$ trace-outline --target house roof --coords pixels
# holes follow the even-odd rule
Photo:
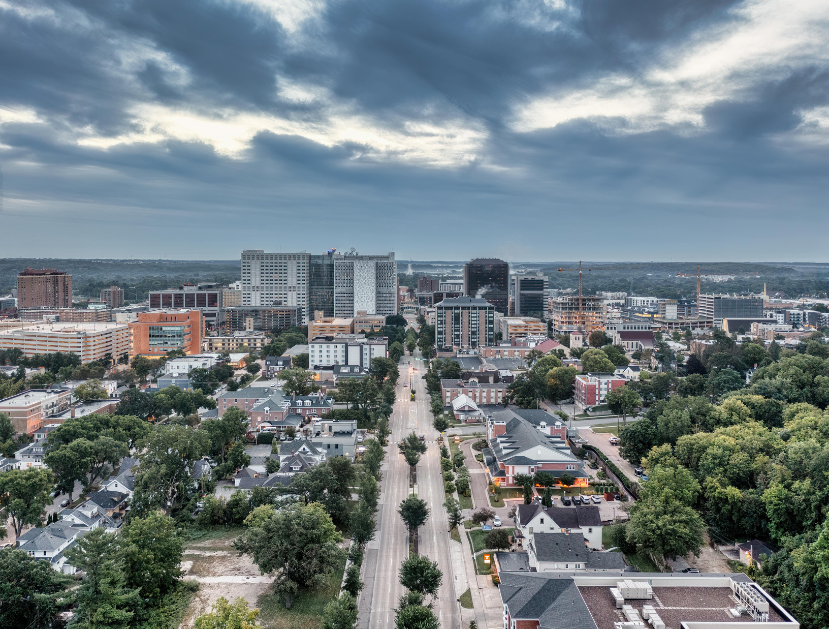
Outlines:
[[[96,492],[89,494],[88,499],[93,503],[104,509],[116,509],[128,496],[127,494],[111,490],[103,489]]]
[[[555,533],[535,533],[532,537],[531,546],[534,550],[538,560],[548,562],[561,562],[565,561],[586,563],[589,551],[585,545],[584,536],[580,533],[569,533],[557,532]]]
[[[290,474],[299,472],[303,472],[313,466],[313,463],[300,453],[293,455],[282,464],[279,470],[279,474]],[[292,468],[298,467],[298,469],[294,469]]]
[[[529,559],[528,553],[524,552],[513,553],[507,552],[498,552],[494,554],[498,564],[499,572],[530,572]]]
[[[500,592],[503,604],[507,607],[512,620],[538,620],[540,628],[557,627],[566,627],[570,629],[598,629],[572,578],[549,575],[542,573],[505,572],[501,575]]]
[[[218,399],[257,399],[269,397],[278,392],[281,393],[278,389],[267,387],[248,387],[235,391],[228,391],[222,394]]]
[[[628,568],[625,562],[623,554],[619,552],[590,551],[588,557],[587,568],[597,570],[624,570]]]
[[[18,539],[21,549],[27,551],[55,551],[69,541],[85,532],[85,528],[77,525],[73,525],[68,522],[60,521],[41,528],[34,528],[21,535]]]
[[[473,410],[477,411],[479,408],[475,402],[468,395],[462,394],[455,398],[452,402],[452,408],[456,411],[464,407],[469,407]]]
[[[519,526],[525,526],[541,512],[546,513],[560,528],[573,529],[588,527],[602,526],[598,505],[586,505],[571,507],[544,507],[537,503],[528,505],[518,505],[517,515]]]
[[[760,556],[764,554],[769,557],[776,552],[764,542],[755,539],[738,545],[741,550],[750,554],[751,558],[755,561],[759,560]]]
[[[619,331],[617,333],[620,339],[624,341],[632,341],[637,340],[646,341],[648,340],[652,342],[654,341],[654,335],[653,331]]]
[[[560,343],[552,339],[549,339],[536,345],[534,349],[541,352],[545,354],[561,346]]]
[[[305,440],[295,440],[293,441],[284,443],[280,443],[279,452],[280,456],[292,455],[293,453],[297,453],[306,450],[309,454],[317,456],[321,453],[321,449],[311,441]]]
[[[506,422],[506,432],[495,439],[491,440],[493,453],[500,463],[513,465],[512,461],[513,457],[524,457],[531,461],[530,465],[542,462],[575,463],[580,469],[581,461],[571,453],[565,443],[559,438],[550,436],[541,432],[529,421],[519,416],[513,411],[506,411],[516,416]],[[515,463],[519,465],[526,465],[529,463]]]

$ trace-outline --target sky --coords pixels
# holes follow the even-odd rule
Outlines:
[[[829,261],[829,2],[822,0],[693,1],[623,0],[105,0],[0,0],[0,166],[3,192],[0,213],[0,257],[111,257],[235,259],[243,249],[313,252],[354,247],[364,253],[394,252],[402,259],[465,259],[482,256],[525,261],[564,260]]]

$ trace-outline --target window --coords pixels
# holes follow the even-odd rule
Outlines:
[[[544,524],[544,518],[540,518],[540,519],[539,523],[542,524]]]
[[[593,528],[591,527],[588,528],[588,533],[592,533],[593,532]]]

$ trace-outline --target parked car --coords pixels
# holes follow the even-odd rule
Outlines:
[[[563,504],[567,506],[570,506],[571,504],[571,499],[570,497],[565,495],[561,499]]]
[[[61,507],[67,507],[70,503],[69,499],[64,499],[60,504]]]
[[[582,494],[581,499],[582,504],[587,505],[591,504],[591,501],[589,496],[583,495]]]
[[[598,495],[593,495],[591,498],[594,503],[601,503],[601,497]]]
[[[500,517],[497,515],[496,515],[493,520],[493,524],[495,527],[499,527],[502,525]]]
[[[425,441],[425,436],[423,435],[419,435],[419,440],[421,441]]]
[[[612,445],[618,445],[620,442],[620,438],[614,435],[609,438],[609,443]]]
[[[689,567],[684,569],[680,572],[687,573],[700,573],[700,570],[695,568],[691,568]]]
[[[642,473],[641,480],[643,481],[647,481],[649,479],[647,475],[643,474]]]
[[[641,476],[643,473],[643,468],[639,467],[635,467],[634,469],[634,473],[638,476]]]

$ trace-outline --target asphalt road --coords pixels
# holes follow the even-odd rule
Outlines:
[[[381,487],[381,503],[378,518],[378,532],[367,553],[366,570],[363,577],[366,587],[361,594],[360,609],[367,609],[368,623],[360,625],[375,629],[385,629],[394,625],[394,610],[405,588],[399,583],[399,567],[408,555],[408,533],[396,511],[409,492],[408,467],[396,444],[411,432],[424,436],[427,442],[427,450],[417,467],[418,484],[416,493],[429,504],[430,515],[425,525],[420,530],[420,553],[438,562],[443,574],[443,582],[433,609],[443,628],[460,628],[459,604],[456,599],[449,549],[448,521],[442,504],[445,500],[437,439],[439,433],[433,429],[425,384],[421,378],[425,369],[423,361],[408,356],[402,359],[396,401],[390,424],[391,432]],[[406,384],[412,386],[416,394],[416,401],[410,401],[410,388]]]

